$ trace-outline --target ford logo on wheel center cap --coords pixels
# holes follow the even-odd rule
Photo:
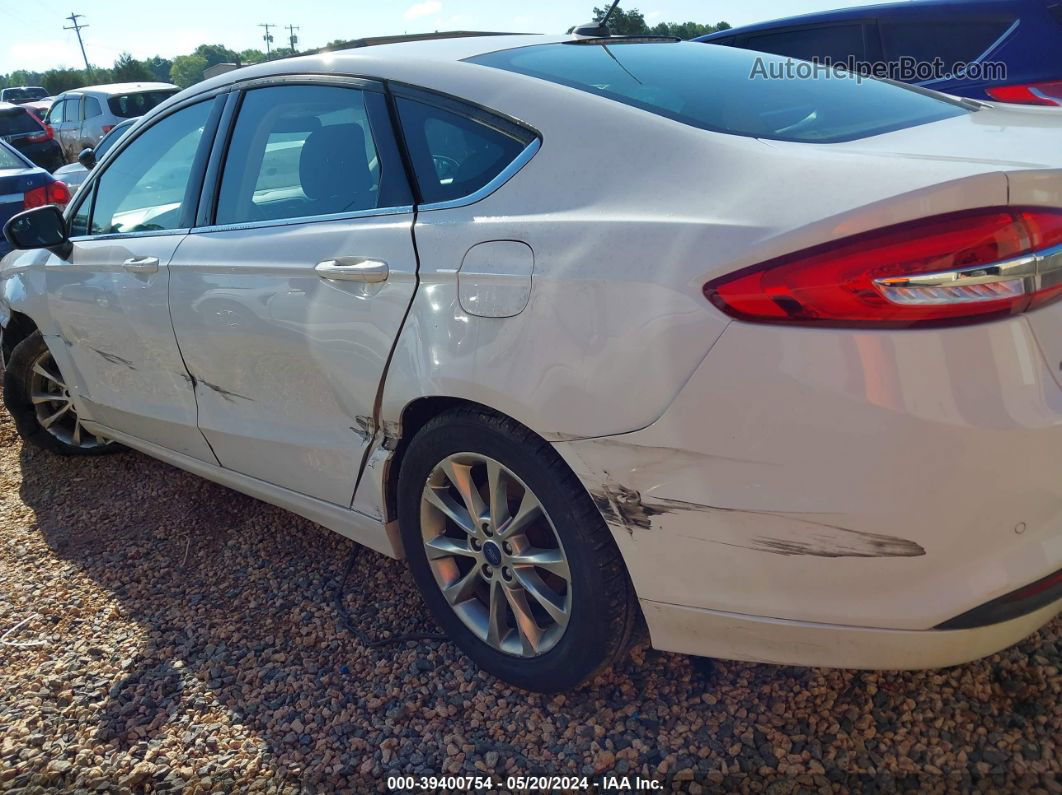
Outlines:
[[[502,556],[501,551],[497,545],[493,541],[488,541],[483,547],[483,554],[489,564],[493,566],[498,566],[501,564]]]

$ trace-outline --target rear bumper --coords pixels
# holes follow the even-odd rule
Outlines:
[[[586,485],[613,531],[657,644],[674,650],[788,663],[884,666],[872,660],[886,640],[900,648],[888,666],[948,665],[1012,642],[1049,619],[1047,608],[978,630],[930,630],[1062,569],[1062,393],[1037,345],[1027,316],[983,325],[935,330],[845,331],[730,324],[683,390],[655,423],[635,433],[554,444]],[[816,640],[806,649],[796,637],[802,632],[866,642],[873,653],[848,649],[833,660]],[[733,623],[750,622],[748,645],[737,642]],[[934,649],[905,663],[909,641]],[[767,630],[792,641],[771,646]],[[1060,303],[1039,312],[1062,312]]]
[[[884,670],[929,669],[961,664],[995,653],[1020,641],[1047,623],[1062,610],[1062,600],[1015,619],[974,629],[917,631],[868,628],[790,621],[713,611],[642,600],[641,605],[649,628],[652,645],[661,650],[716,658],[803,666]]]

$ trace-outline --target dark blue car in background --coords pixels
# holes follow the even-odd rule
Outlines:
[[[4,225],[10,217],[26,209],[51,204],[63,206],[71,199],[71,193],[68,187],[45,170],[37,166],[8,144],[0,140],[0,228]],[[0,257],[11,251],[11,244],[0,235]]]
[[[697,41],[733,46],[810,61],[870,65],[889,70],[887,76],[940,91],[977,99],[1062,106],[1062,0],[910,0],[806,15],[735,28],[701,37]],[[965,74],[952,69],[957,64],[972,65]],[[944,66],[939,71],[927,66],[935,62]]]

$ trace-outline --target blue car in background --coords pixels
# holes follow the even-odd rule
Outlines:
[[[822,63],[855,62],[859,68],[870,67],[888,72],[874,76],[889,77],[951,94],[984,100],[1062,106],[1062,0],[912,0],[798,16],[736,28],[700,37],[697,41],[732,46]],[[956,64],[968,65],[965,71],[953,69]]]
[[[71,199],[71,193],[68,187],[45,170],[36,166],[24,156],[5,142],[0,141],[0,228],[4,225],[10,217],[26,209],[51,204],[63,206]],[[12,250],[10,243],[0,235],[0,258]]]

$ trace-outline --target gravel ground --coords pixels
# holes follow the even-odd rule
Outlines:
[[[5,413],[0,416],[0,632],[14,629],[0,648],[0,790],[115,789],[199,792],[236,789],[367,791],[384,788],[386,774],[462,774],[640,775],[686,791],[988,790],[1059,793],[1062,726],[1059,620],[1013,649],[973,664],[938,672],[876,673],[812,670],[723,662],[707,673],[684,657],[635,648],[629,660],[576,693],[548,698],[516,691],[480,673],[447,642],[368,649],[341,627],[331,594],[351,549],[350,542],[301,519],[134,453],[95,459],[65,460],[21,446]],[[402,565],[366,551],[355,564],[350,610],[369,609],[359,623],[374,636],[433,628]]]

